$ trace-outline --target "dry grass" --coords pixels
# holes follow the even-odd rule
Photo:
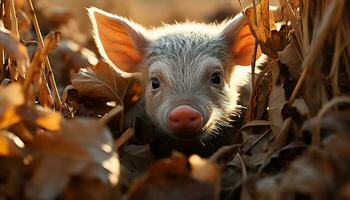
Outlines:
[[[60,37],[59,32],[42,33],[47,25],[40,27],[41,10],[36,10],[31,0],[1,0],[0,57],[0,197],[4,199],[85,199],[118,199],[122,196],[132,199],[142,198],[155,199],[197,198],[212,199],[325,199],[349,199],[350,161],[350,10],[350,0],[280,0],[281,8],[269,12],[268,0],[252,1],[252,7],[241,11],[248,17],[251,30],[256,39],[255,52],[260,49],[270,58],[259,74],[255,74],[255,53],[252,57],[252,92],[243,127],[238,131],[233,145],[219,149],[208,161],[194,156],[189,159],[177,154],[166,160],[156,161],[147,144],[140,144],[132,138],[139,133],[129,127],[124,127],[124,112],[131,108],[142,96],[140,83],[134,78],[123,78],[109,66],[84,47],[95,49],[87,44],[80,44],[73,48],[73,37]],[[115,120],[114,116],[118,117],[119,127],[112,127],[112,132],[106,128],[109,121]],[[61,16],[55,23],[64,24],[69,20]],[[120,171],[120,161],[125,170]],[[135,185],[129,182],[138,180]]]

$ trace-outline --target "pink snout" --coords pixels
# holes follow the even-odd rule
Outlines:
[[[172,132],[175,135],[182,138],[189,138],[193,137],[197,135],[199,130],[201,127],[203,120],[202,114],[190,106],[186,105],[181,105],[172,110],[169,115],[168,124],[169,128]]]

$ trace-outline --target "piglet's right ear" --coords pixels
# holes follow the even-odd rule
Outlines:
[[[129,76],[133,73],[139,72],[139,68],[143,58],[144,50],[148,43],[148,41],[145,37],[145,30],[140,26],[124,18],[117,16],[111,14],[96,8],[92,7],[87,9],[93,26],[93,30],[95,35],[95,41],[101,55],[113,66],[120,72],[125,76]]]

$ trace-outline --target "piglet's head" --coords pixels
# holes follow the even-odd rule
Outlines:
[[[145,102],[145,108],[148,115],[155,125],[164,132],[178,138],[205,138],[217,132],[223,126],[229,125],[230,116],[237,113],[237,102],[238,98],[237,88],[240,83],[233,78],[235,65],[249,65],[253,51],[255,41],[250,32],[245,17],[240,15],[221,24],[209,25],[194,23],[189,23],[170,25],[165,25],[159,28],[148,30],[124,18],[116,16],[95,8],[88,8],[89,13],[93,26],[96,42],[101,55],[118,71],[125,76],[139,76],[144,84]]]

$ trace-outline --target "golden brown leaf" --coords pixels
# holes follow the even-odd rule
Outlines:
[[[16,108],[24,103],[24,98],[22,93],[22,89],[20,85],[21,84],[16,83],[5,86],[0,86],[0,128],[5,128],[13,124],[17,123],[20,119],[16,112]]]
[[[269,4],[269,0],[261,0],[259,4],[255,6],[257,7],[255,11],[253,7],[248,8],[245,12],[245,15],[248,17],[249,25],[255,38],[263,43],[266,43],[269,37],[270,38],[271,37],[270,26],[270,21]]]
[[[34,170],[34,174],[26,188],[26,195],[28,198],[43,199],[51,199],[57,197],[64,189],[72,176],[77,176],[90,179],[96,179],[100,181],[106,186],[115,186],[119,178],[119,164],[111,136],[111,134],[105,126],[96,120],[84,119],[73,119],[75,120],[63,121],[60,131],[56,133],[44,132],[35,136],[32,145],[35,157],[34,158],[38,162]]]
[[[192,162],[194,165],[196,172],[191,172],[187,167],[187,160],[183,157],[178,155],[174,155],[169,159],[157,162],[153,165],[145,176],[138,181],[130,191],[130,199],[160,199],[158,200],[167,199],[213,199],[217,198],[217,190],[218,186],[216,181],[217,179],[217,171],[212,169],[210,164],[207,165],[206,162],[197,158],[192,158]],[[209,170],[206,175],[202,175],[205,168]],[[194,177],[190,176],[194,174]]]
[[[52,31],[45,37],[44,41],[45,47],[45,54],[48,54],[59,46],[60,38],[60,32]]]
[[[16,109],[16,113],[20,116],[23,121],[43,128],[50,131],[57,131],[60,129],[62,121],[62,117],[60,113],[52,111],[53,110],[47,109],[46,109],[40,106],[27,107],[21,106],[23,107],[19,107]]]
[[[62,88],[67,86],[70,82],[72,72],[76,73],[82,68],[90,67],[98,63],[98,60],[95,53],[84,47],[70,40],[67,40],[63,38],[58,48],[51,52],[49,56],[51,65],[55,75],[57,85]]]
[[[256,38],[263,53],[273,58],[278,58],[277,52],[282,50],[290,43],[291,35],[292,30],[290,26],[282,25],[278,31],[273,29],[275,28],[274,19],[274,12],[269,10],[269,0],[263,0],[258,3],[255,10],[254,7],[249,7],[245,12],[248,19],[249,26],[255,38]]]
[[[12,133],[7,131],[0,131],[0,156],[19,156],[23,154],[22,150],[24,147],[24,143],[16,136]]]
[[[208,162],[208,160],[202,158],[197,155],[193,155],[189,158],[189,163],[191,164],[192,170],[191,172],[191,176],[197,180],[204,182],[214,183],[214,185],[219,185],[219,175],[218,171],[217,166],[212,163]]]

